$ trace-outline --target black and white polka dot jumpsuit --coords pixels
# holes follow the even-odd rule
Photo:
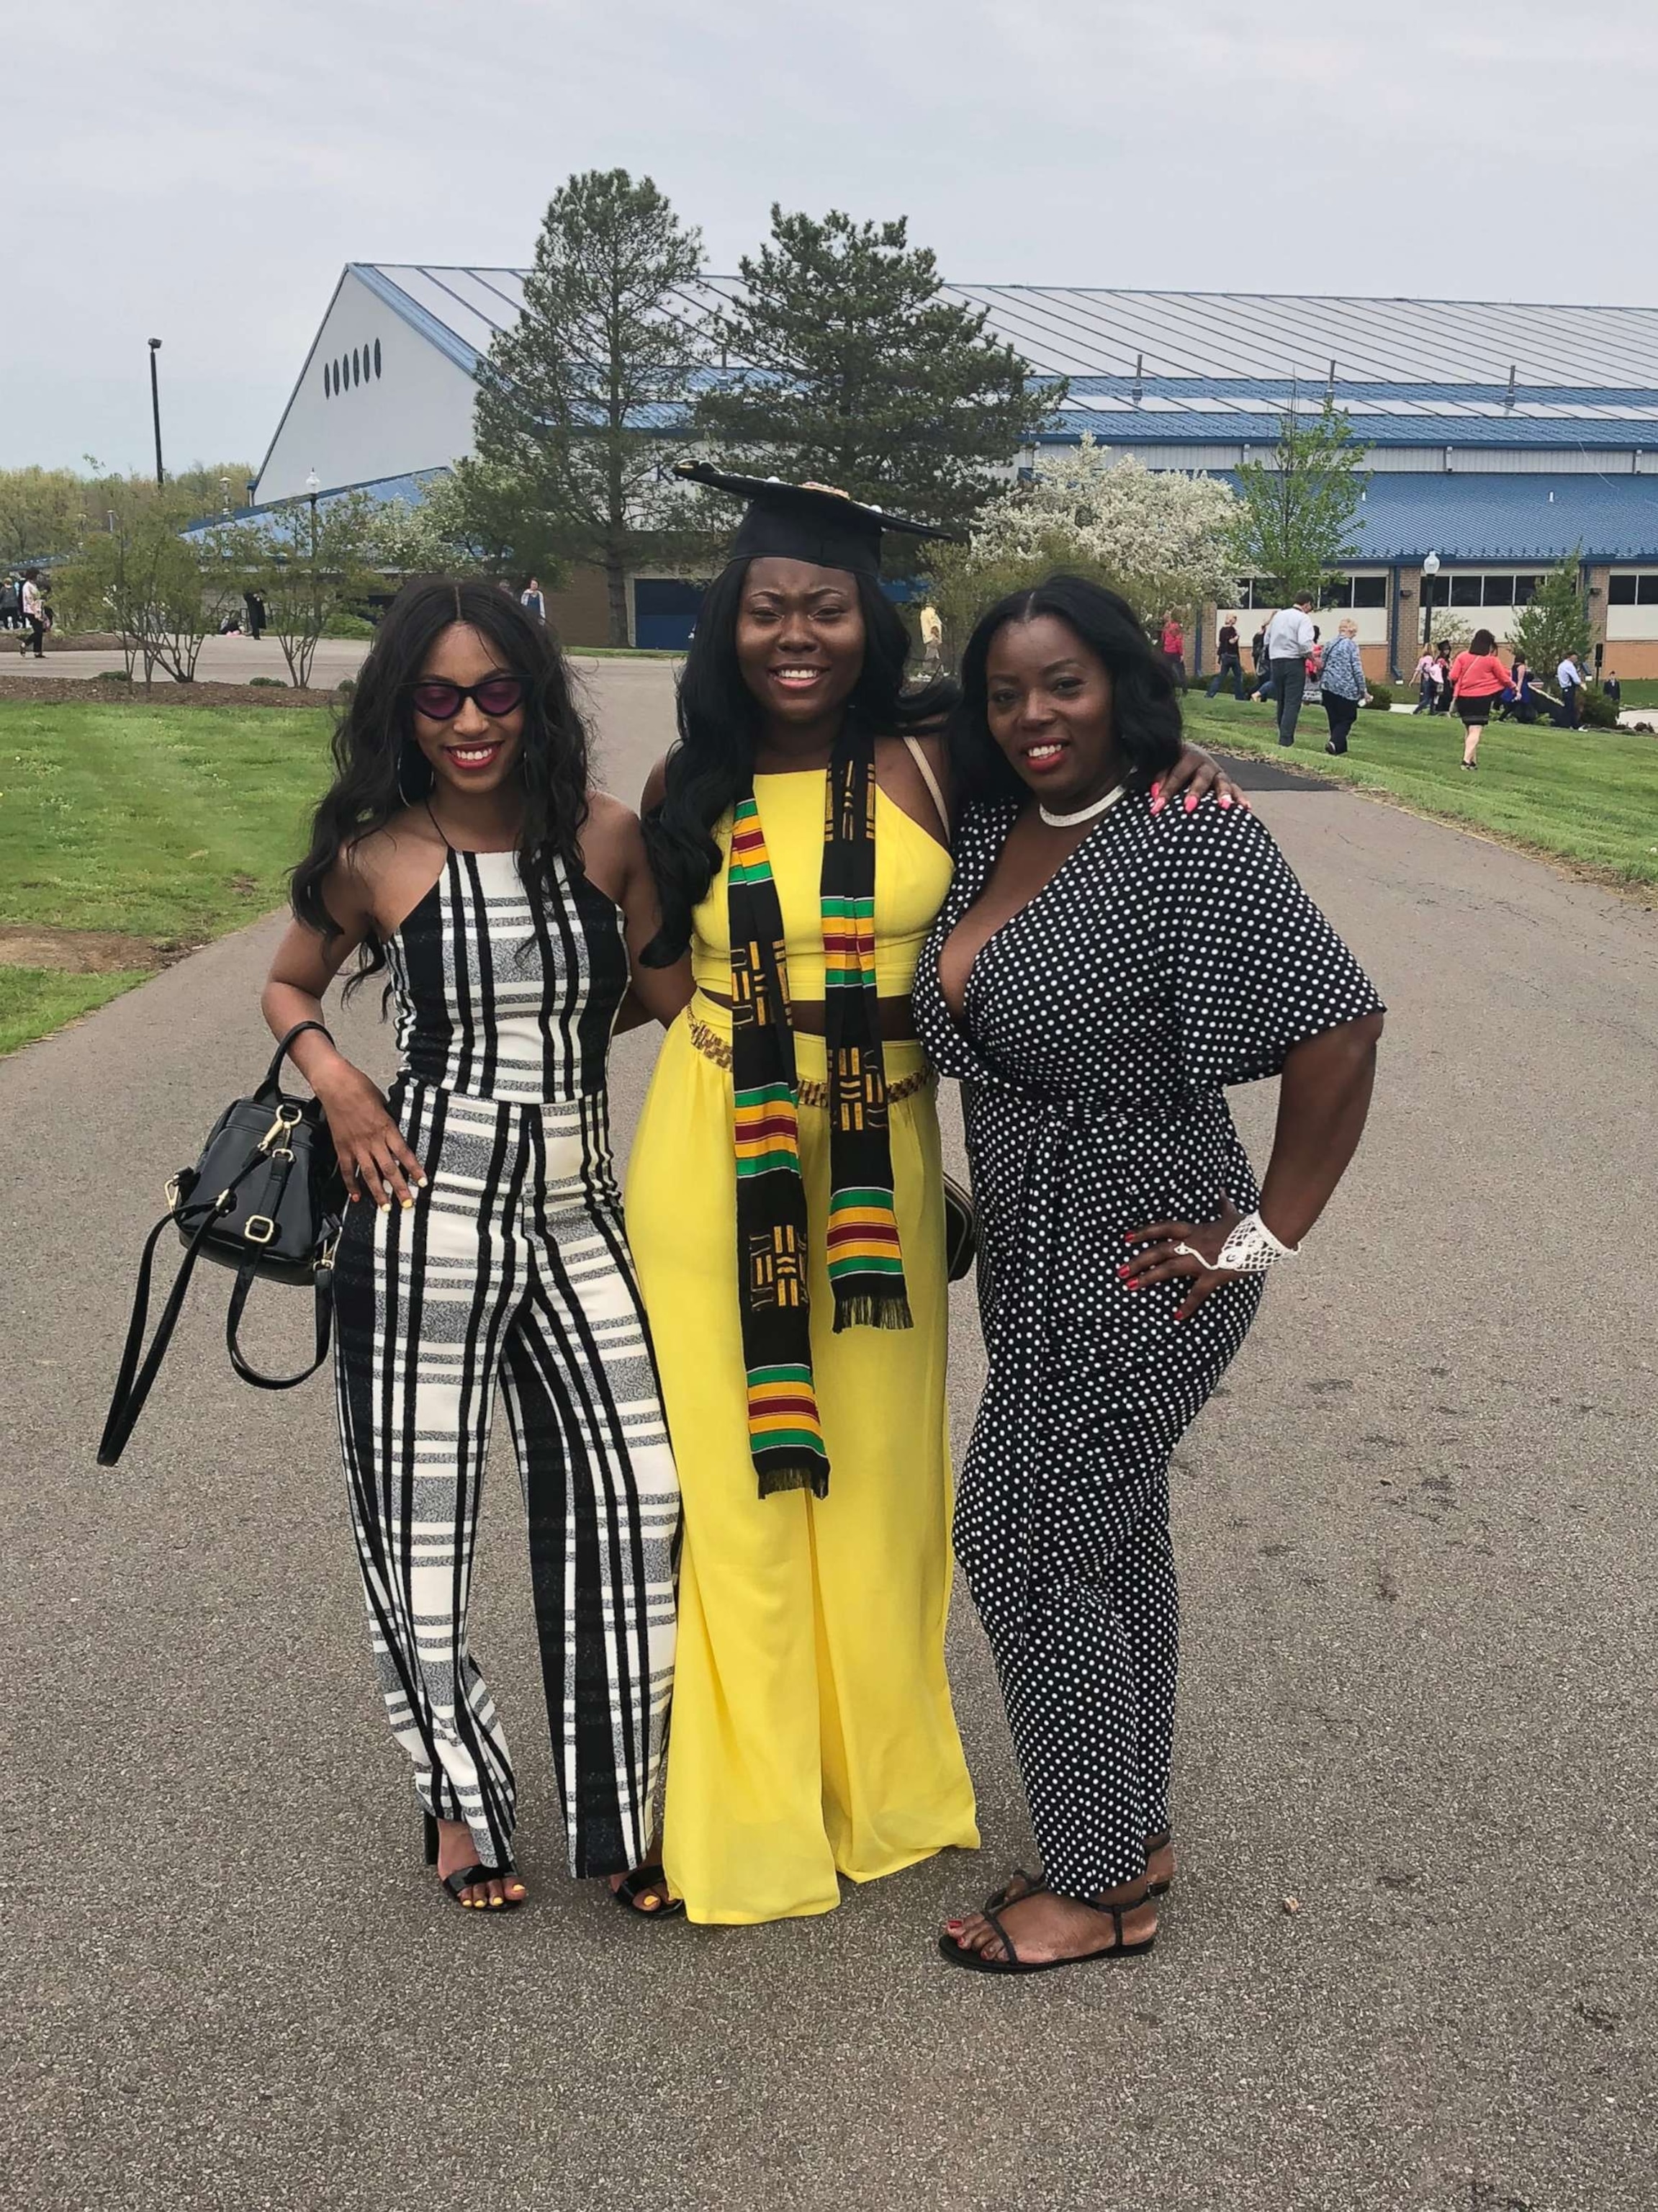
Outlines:
[[[986,885],[1018,809],[1012,800],[970,810],[958,833],[957,877],[917,969],[914,999],[920,1036],[942,1073],[963,1081],[968,1145],[981,1226],[980,1299],[990,1370],[955,1506],[955,1543],[994,1651],[1045,1872],[1056,1892],[1085,1899],[1143,1872],[1145,1837],[1165,1829],[1178,1643],[1177,1592],[1169,1524],[1169,1458],[1244,1338],[1262,1293],[1258,1275],[1225,1283],[1184,1323],[1173,1320],[1187,1280],[1129,1291],[1118,1279],[1126,1231],[1157,1219],[1213,1219],[1223,1192],[1247,1212],[1260,1194],[1224,1101],[1224,1086],[1275,1074],[1291,1045],[1382,1009],[1376,994],[1251,811],[1206,800],[1190,815],[1131,794],[1109,811],[1031,902],[996,932],[975,959],[958,1026],[938,988],[939,950]]]

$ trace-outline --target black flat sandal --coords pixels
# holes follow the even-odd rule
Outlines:
[[[1048,1892],[1049,1886],[1044,1875],[1029,1875],[1021,1868],[1015,1868],[1005,1883],[987,1897],[981,1910],[987,1917],[1029,1896]],[[1023,1885],[1016,1890],[1015,1884]]]
[[[1171,1832],[1164,1831],[1159,1834],[1147,1837],[1144,1841],[1149,1866],[1150,1856],[1155,1852],[1169,1846],[1172,1840]],[[1172,1875],[1169,1880],[1150,1882],[1148,1894],[1154,1898],[1160,1898],[1167,1894],[1172,1887]]]
[[[526,1900],[525,1896],[503,1897],[496,1900],[485,1899],[477,1905],[467,1905],[463,1892],[507,1877],[517,1877],[518,1870],[510,1859],[496,1867],[477,1863],[440,1879],[441,1886],[456,1902],[469,1910],[517,1911]],[[440,1833],[437,1820],[428,1813],[423,1814],[424,1856],[428,1867],[438,1865]]]
[[[994,1910],[983,1915],[997,1935],[1006,1956],[992,1960],[978,1951],[964,1948],[953,1936],[940,1935],[938,1950],[948,1962],[963,1969],[987,1974],[1010,1976],[1035,1974],[1059,1968],[1143,1955],[1155,1948],[1156,1934],[1134,1942],[1127,1941],[1123,1923],[1125,1915],[1137,1911],[1150,1900],[1150,1893],[1120,1904],[1088,1904],[1088,1909],[1111,1917],[1115,1932],[1115,1943],[1102,1949],[1075,1956],[1034,1962],[1021,1961],[1013,1942]]]
[[[667,1894],[665,1873],[660,1864],[649,1864],[634,1869],[610,1893],[616,1904],[635,1917],[656,1921],[683,1917],[685,1911],[683,1900]]]

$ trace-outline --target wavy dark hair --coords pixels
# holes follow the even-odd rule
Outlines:
[[[1047,615],[1063,622],[1105,666],[1111,678],[1114,741],[1126,763],[1128,786],[1139,791],[1175,763],[1182,745],[1181,716],[1172,675],[1127,602],[1115,592],[1081,577],[1061,574],[1000,599],[981,617],[965,648],[961,665],[962,696],[947,727],[947,742],[952,773],[964,804],[1029,796],[1029,790],[992,736],[987,714],[987,659],[993,641],[1004,627]]]
[[[433,790],[433,770],[415,740],[410,692],[442,631],[460,622],[489,641],[503,669],[528,678],[521,752],[523,806],[517,854],[530,896],[551,900],[553,861],[580,866],[580,834],[587,816],[589,741],[562,653],[551,633],[530,617],[515,597],[480,580],[431,576],[406,582],[384,615],[332,742],[336,778],[315,811],[310,848],[292,874],[291,902],[296,918],[326,938],[339,934],[323,894],[326,879],[344,853]],[[364,939],[355,984],[386,964],[383,949],[372,934]]]
[[[647,815],[644,829],[663,914],[662,928],[641,956],[648,966],[668,966],[683,955],[691,940],[693,910],[706,896],[721,863],[713,830],[750,784],[762,725],[761,707],[744,679],[737,653],[736,635],[749,562],[732,562],[711,584],[703,600],[678,687],[677,714],[679,741],[667,757],[664,800]],[[957,694],[953,680],[943,677],[914,690],[904,689],[910,634],[875,578],[857,573],[853,577],[866,635],[862,670],[845,709],[874,735],[895,735],[937,720],[954,706]]]

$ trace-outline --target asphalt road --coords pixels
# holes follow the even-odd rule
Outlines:
[[[1658,1904],[1653,1295],[1658,918],[1499,848],[1339,792],[1264,788],[1260,810],[1391,1001],[1379,1100],[1363,1155],[1303,1262],[1275,1279],[1254,1337],[1176,1462],[1187,1651],[1177,1765],[1181,1881],[1152,1958],[999,1988],[937,1960],[933,1927],[1030,1848],[985,1646],[958,1605],[952,1661],[986,1843],[847,1897],[828,1919],[744,1931],[641,1926],[563,1877],[539,1717],[515,1483],[500,1458],[480,1558],[477,1633],[525,1768],[531,1908],[507,1921],[462,1918],[421,1870],[415,1813],[373,1694],[325,1384],[272,1399],[232,1382],[219,1340],[222,1286],[203,1285],[153,1409],[120,1471],[99,1473],[93,1451],[140,1236],[216,1109],[263,1060],[255,996],[272,925],[228,939],[0,1069],[6,1592],[8,1849],[0,2201],[12,2211],[641,2212],[641,2208],[1212,2212],[1643,2212],[1654,2203]],[[664,670],[610,663],[594,673],[609,781],[631,795],[667,728]],[[962,1434],[981,1372],[969,1302],[957,1309],[953,1413]],[[651,1051],[642,1036],[618,1048],[614,1082],[625,1135]],[[298,1347],[296,1300],[272,1293],[270,1357]],[[1272,1101],[1266,1089],[1240,1101],[1251,1141],[1265,1147]],[[360,1000],[351,1032],[381,1066],[386,1039]]]

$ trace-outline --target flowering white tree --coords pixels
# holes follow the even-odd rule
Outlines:
[[[992,599],[1060,568],[1084,574],[1118,591],[1146,623],[1173,609],[1190,614],[1208,599],[1224,604],[1237,590],[1233,547],[1238,504],[1228,486],[1216,479],[1151,471],[1133,457],[1113,460],[1090,434],[1080,444],[1046,457],[1031,483],[1011,485],[981,507],[966,546],[944,551],[937,561],[936,600],[957,643],[979,611]]]

